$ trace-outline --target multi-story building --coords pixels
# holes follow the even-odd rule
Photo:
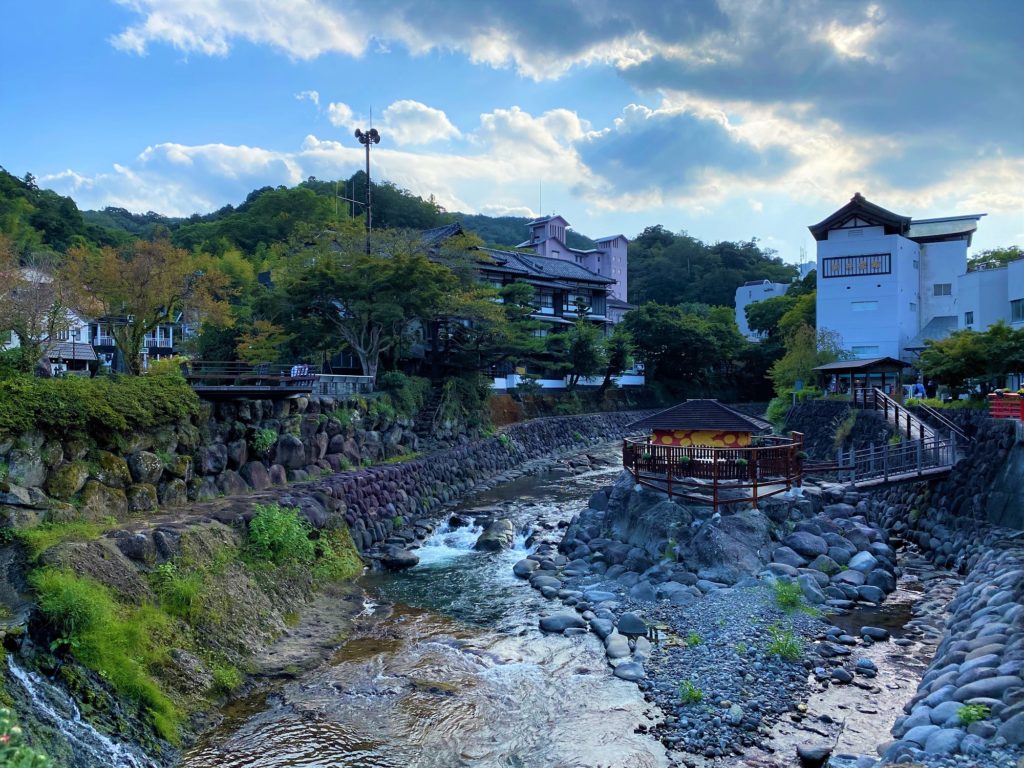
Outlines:
[[[735,298],[735,319],[741,334],[751,341],[759,341],[764,337],[763,333],[751,330],[747,322],[746,311],[747,306],[772,298],[785,295],[790,285],[789,283],[776,283],[765,279],[758,281],[748,281],[736,289]]]
[[[817,326],[838,332],[845,347],[857,358],[891,357],[910,361],[926,339],[941,339],[960,326],[960,288],[968,292],[967,251],[982,214],[913,220],[875,205],[857,193],[848,204],[809,229],[817,242]]]

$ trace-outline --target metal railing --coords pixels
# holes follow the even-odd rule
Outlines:
[[[319,367],[305,364],[252,364],[228,361],[190,361],[180,364],[183,375],[197,393],[215,398],[260,397],[278,398],[310,393],[319,375]]]
[[[864,449],[840,451],[835,466],[813,466],[815,470],[838,472],[839,478],[856,483],[879,480],[887,482],[922,476],[926,471],[949,469],[957,462],[956,435],[952,432],[949,438],[934,437],[905,441],[896,444],[872,445]],[[807,466],[810,473],[813,467]]]
[[[355,394],[366,394],[374,391],[374,378],[369,376],[320,374],[313,385],[312,394],[320,396],[342,397]]]
[[[881,412],[887,421],[895,425],[898,432],[905,435],[907,439],[933,439],[937,436],[934,430],[906,408],[877,388],[865,388],[856,388],[854,392],[854,403],[863,408],[870,408]]]
[[[964,442],[973,442],[974,438],[969,436],[957,425],[936,409],[923,403],[918,403],[915,407],[921,410],[929,420],[942,426],[947,431],[956,435],[957,439]]]
[[[781,493],[802,484],[803,434],[794,432],[788,438],[775,436],[758,438],[759,444],[743,447],[689,446],[658,445],[647,438],[626,438],[623,444],[623,466],[632,473],[636,482],[666,493],[670,496],[677,496],[705,503],[709,501],[715,510],[720,503],[751,502],[756,509],[758,500]]]

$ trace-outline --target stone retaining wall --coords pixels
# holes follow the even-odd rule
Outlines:
[[[837,447],[835,440],[837,428],[853,413],[857,414],[853,428],[842,444],[843,449],[858,449],[888,441],[893,434],[893,429],[880,414],[870,411],[854,409],[849,402],[836,400],[810,400],[798,404],[789,410],[785,424],[785,430],[801,432],[805,437],[805,449],[813,459],[824,461],[835,459]]]

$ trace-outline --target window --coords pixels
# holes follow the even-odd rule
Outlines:
[[[855,301],[851,302],[851,310],[854,312],[874,311],[878,309],[879,301],[874,300],[868,301]]]
[[[933,285],[934,291],[934,296],[951,296],[952,283],[939,283]]]
[[[974,322],[974,311],[969,311],[964,313],[964,322],[965,326],[971,326]]]
[[[914,261],[913,259],[913,267],[916,271],[919,267],[919,261],[915,259]]]
[[[1024,299],[1018,299],[1010,301],[1011,315],[1011,322],[1020,322],[1024,321]]]
[[[909,303],[909,308],[911,312],[916,312],[917,310],[917,305],[914,301]]]
[[[823,277],[828,278],[833,278],[866,275],[891,274],[891,254],[874,254],[859,256],[836,257],[823,259]]]

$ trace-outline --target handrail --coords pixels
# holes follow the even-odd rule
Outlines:
[[[952,421],[943,415],[936,409],[923,403],[918,403],[915,407],[919,408],[932,419],[936,421],[949,431],[955,433],[957,437],[969,442],[973,442],[974,438],[969,436],[966,432]]]
[[[877,388],[869,390],[864,388],[861,401],[865,407],[869,406],[882,412],[888,422],[891,410],[892,420],[898,432],[904,432],[904,425],[900,422],[905,422],[905,432],[908,439],[913,438],[916,430],[919,440],[928,437],[932,438],[936,436],[934,430],[906,408]]]

